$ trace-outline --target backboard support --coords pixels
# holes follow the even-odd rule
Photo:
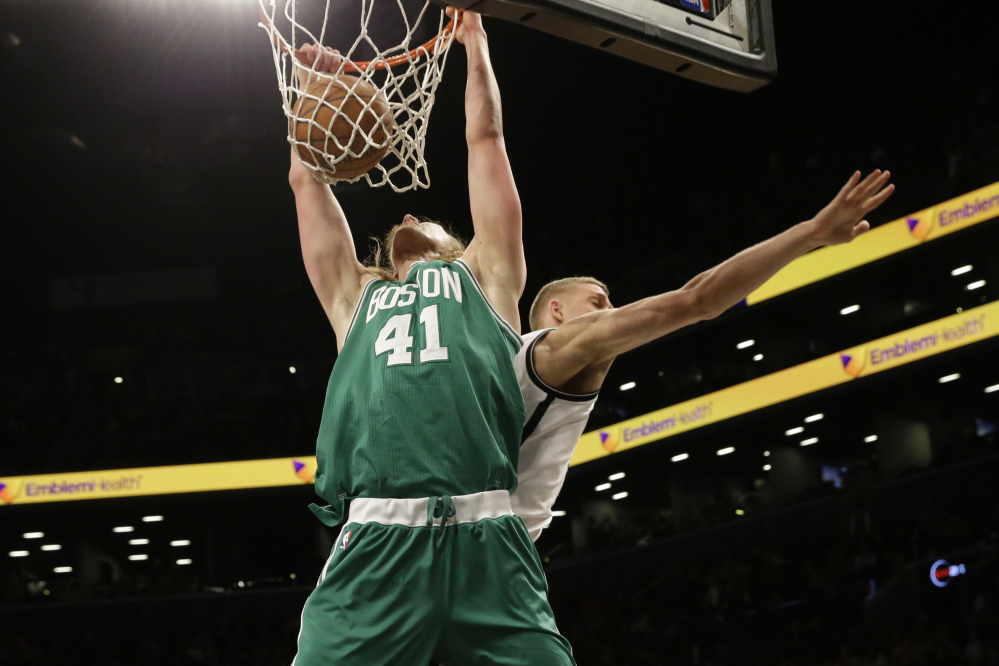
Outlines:
[[[771,4],[770,0],[445,0],[448,4],[509,21],[564,38],[706,84],[742,92],[749,92],[769,83],[777,74]]]

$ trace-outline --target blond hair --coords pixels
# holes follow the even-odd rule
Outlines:
[[[384,281],[391,281],[396,280],[397,271],[392,260],[392,253],[394,240],[398,230],[404,225],[396,224],[389,231],[381,242],[377,237],[370,237],[374,244],[374,248],[363,264],[365,269],[377,278]],[[442,244],[427,245],[423,254],[424,258],[429,261],[440,260],[447,262],[451,262],[459,258],[464,252],[466,248],[465,242],[450,229],[439,222],[425,217],[417,217],[421,223],[434,223],[445,229],[449,239]]]
[[[553,300],[563,296],[571,290],[581,284],[593,284],[604,290],[605,294],[609,297],[609,288],[605,283],[593,277],[584,276],[564,278],[550,282],[541,288],[534,300],[531,307],[529,317],[529,323],[532,331],[540,329],[543,325],[543,320],[549,304]]]

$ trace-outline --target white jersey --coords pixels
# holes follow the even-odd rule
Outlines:
[[[564,482],[574,449],[585,427],[599,392],[582,395],[569,394],[550,387],[540,380],[535,371],[533,354],[535,345],[554,329],[544,329],[523,336],[524,343],[514,361],[515,368],[526,405],[526,418],[519,455],[517,489],[511,497],[513,511],[522,517],[532,539],[536,540],[552,520],[552,507]]]

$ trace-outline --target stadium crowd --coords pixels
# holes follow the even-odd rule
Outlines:
[[[666,569],[646,568],[632,575],[630,584],[599,585],[600,577],[592,577],[589,584],[560,588],[556,576],[552,594],[561,628],[573,643],[581,664],[729,664],[853,666],[999,664],[999,571],[991,559],[999,545],[996,530],[999,506],[995,501],[948,511],[930,506],[914,522],[890,526],[861,520],[839,537],[804,543],[771,543],[712,562],[694,561]],[[885,583],[914,571],[915,585],[933,591],[924,570],[934,558],[957,552],[985,553],[986,569],[961,589],[962,599],[929,597],[908,608],[873,614],[865,599],[880,587],[883,595],[899,593]],[[611,555],[599,561],[604,570],[613,570],[616,562]]]
[[[574,564],[549,574],[552,601],[561,631],[571,640],[580,665],[649,666],[661,664],[689,666],[989,666],[999,664],[999,563],[993,560],[999,548],[999,503],[995,499],[948,510],[931,504],[914,519],[890,525],[863,519],[822,538],[780,542],[772,540],[713,559],[695,558],[665,567],[648,557],[640,567],[628,558],[633,548]],[[53,663],[55,655],[72,653],[79,663],[113,666],[133,664],[275,665],[291,663],[299,619],[294,609],[304,590],[290,602],[275,604],[268,592],[242,592],[238,611],[212,613],[204,595],[193,593],[193,585],[173,603],[148,603],[137,616],[120,626],[100,616],[110,613],[106,603],[93,606],[91,619],[72,612],[71,628],[47,632],[44,613],[58,612],[58,607],[28,612],[23,605],[9,609],[19,613],[0,628],[0,663],[11,666],[31,666]],[[951,590],[932,589],[923,571],[932,559],[963,552],[974,569]],[[875,590],[891,599],[903,586],[891,582],[909,575],[925,590],[910,602],[879,604]],[[606,575],[593,576],[594,566]]]

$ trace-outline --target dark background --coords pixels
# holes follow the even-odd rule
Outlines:
[[[530,296],[547,280],[571,274],[594,274],[608,282],[621,302],[673,287],[738,250],[810,216],[828,200],[854,169],[890,168],[899,191],[871,220],[875,225],[979,186],[996,166],[995,40],[969,38],[969,28],[985,21],[987,5],[968,4],[936,9],[900,8],[890,3],[780,3],[774,8],[780,73],[774,83],[748,96],[716,90],[513,25],[487,21],[493,60],[503,93],[507,144],[524,203]],[[285,180],[288,152],[269,49],[250,2],[5,2],[1,21],[7,40],[2,62],[4,144],[8,167],[4,185],[8,222],[3,229],[4,302],[12,314],[47,309],[50,277],[213,265],[220,271],[222,295],[252,302],[285,282],[303,282],[291,194]],[[427,154],[434,186],[428,191],[397,196],[386,189],[350,191],[340,195],[363,256],[370,234],[381,234],[407,211],[439,218],[469,238],[463,133],[463,53],[457,46],[445,74],[431,120]]]
[[[336,343],[303,271],[287,174],[289,153],[269,48],[249,1],[0,1],[0,133],[5,159],[0,247],[0,476],[311,454]],[[999,593],[995,439],[999,394],[999,354],[991,340],[572,469],[556,508],[566,511],[538,541],[560,628],[573,643],[579,664],[999,665]],[[875,226],[999,180],[996,8],[984,3],[953,5],[776,2],[774,8],[779,74],[774,82],[749,96],[712,89],[517,26],[485,21],[504,104],[506,141],[523,202],[529,275],[522,315],[541,284],[566,275],[593,275],[607,282],[616,305],[673,288],[736,252],[815,214],[855,170],[891,169],[898,191],[870,220]],[[8,507],[0,522],[0,663],[26,666],[74,659],[83,664],[287,664],[293,655],[300,607],[335,538],[307,512],[311,488]],[[999,281],[996,225],[991,221],[748,309],[735,310],[620,358],[591,417],[590,429],[705,394],[992,301]],[[362,258],[376,236],[410,213],[441,219],[469,238],[463,117],[464,55],[454,46],[432,116],[427,148],[432,188],[414,194],[351,186],[337,188]],[[66,301],[67,285],[95,285],[107,275],[129,284],[148,271],[194,271],[210,285],[194,297],[112,305]],[[898,422],[923,424],[933,441],[928,462],[889,473],[867,435],[887,436]],[[780,449],[798,450],[807,479],[794,496],[780,496],[763,466]],[[942,592],[928,587],[927,567],[943,556],[971,571]],[[147,562],[126,559],[136,550],[110,528],[122,523],[151,540]],[[802,450],[783,433],[816,412],[825,416],[806,428],[820,443]],[[620,471],[628,498],[610,503],[594,487]],[[22,535],[35,530],[64,546],[44,553]],[[176,565],[175,538],[190,539],[191,565]],[[820,480],[822,466],[840,470],[842,485]],[[52,567],[68,564],[75,572],[54,577]],[[974,270],[957,278],[949,272],[968,263]],[[845,318],[838,311],[852,303],[862,310]],[[165,515],[163,523],[141,523],[148,514]]]

